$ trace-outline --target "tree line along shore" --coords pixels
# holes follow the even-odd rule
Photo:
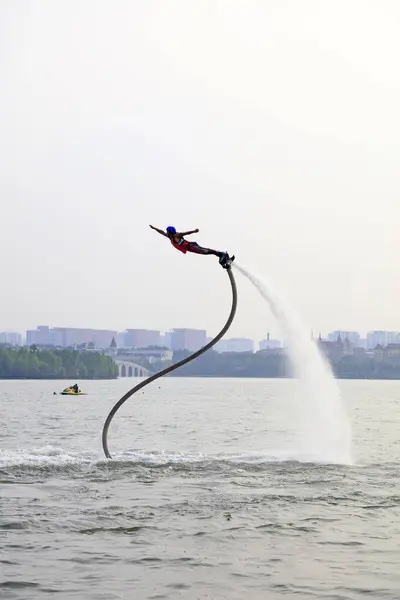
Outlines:
[[[41,349],[34,346],[17,348],[0,347],[0,379],[71,379],[75,380],[94,379],[114,379],[118,377],[118,366],[109,354],[93,351],[81,351],[69,349]],[[219,353],[211,350],[200,357],[173,372],[168,376],[183,377],[232,377],[255,378],[286,378],[292,376],[290,363],[285,353],[243,352]],[[367,355],[348,355],[329,361],[335,378],[346,379],[400,379],[400,358],[388,360]],[[189,355],[189,351],[175,351],[171,361],[148,362],[145,358],[135,358],[135,361],[153,373],[163,369]]]

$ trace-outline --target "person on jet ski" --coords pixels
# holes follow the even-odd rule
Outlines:
[[[74,391],[75,393],[79,393],[80,390],[79,389],[78,384],[74,384],[70,389]]]

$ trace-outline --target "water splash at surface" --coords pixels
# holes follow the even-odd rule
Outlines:
[[[285,335],[290,359],[295,377],[299,379],[297,403],[299,414],[299,428],[301,435],[301,452],[309,455],[311,460],[319,460],[347,464],[351,464],[351,427],[342,400],[338,386],[329,367],[320,354],[317,346],[310,336],[310,331],[290,305],[270,282],[258,277],[237,263],[233,263],[233,267],[249,280],[267,302],[272,313],[279,323]]]

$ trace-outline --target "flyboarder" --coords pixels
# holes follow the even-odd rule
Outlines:
[[[184,236],[194,234],[199,232],[199,229],[182,232],[177,232],[175,227],[171,226],[167,226],[166,232],[151,225],[149,227],[169,239],[171,243],[176,249],[185,254],[189,252],[205,255],[214,255],[219,258],[219,262],[224,269],[230,267],[232,262],[235,258],[234,256],[230,257],[228,252],[223,252],[201,246],[196,242],[191,242],[184,239]]]

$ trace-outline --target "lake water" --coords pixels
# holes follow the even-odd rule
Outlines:
[[[110,462],[104,458],[101,445],[101,428],[111,407],[132,384],[132,380],[82,383],[88,396],[73,398],[52,395],[71,382],[0,381],[0,597],[25,600],[53,597],[60,599],[244,599],[321,598],[332,600],[371,598],[400,599],[400,507],[399,462],[400,382],[339,382],[352,425],[354,464],[340,465],[311,462],[301,453],[302,435],[298,430],[299,407],[296,402],[296,381],[287,380],[183,379],[169,378],[153,384],[126,402],[114,418],[109,433]]]

